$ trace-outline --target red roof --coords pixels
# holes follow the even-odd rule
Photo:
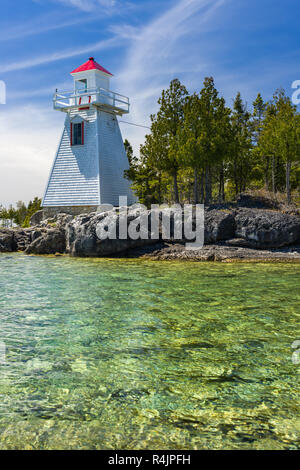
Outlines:
[[[107,70],[95,61],[93,57],[90,57],[88,61],[83,64],[71,72],[71,74],[89,70],[94,70],[96,69],[101,71],[112,76],[112,74]]]

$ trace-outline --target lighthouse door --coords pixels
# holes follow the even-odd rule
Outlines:
[[[77,96],[76,103],[78,105],[89,102],[89,98],[86,94],[87,90],[87,79],[82,79],[80,80],[76,80],[75,83],[75,91]]]

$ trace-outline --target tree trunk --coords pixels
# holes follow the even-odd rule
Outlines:
[[[210,204],[211,202],[212,195],[211,192],[211,178],[210,169],[208,165],[205,170],[205,204]]]
[[[245,174],[242,175],[241,180],[241,191],[244,192],[246,191],[247,185],[247,175],[245,171]]]
[[[177,177],[177,172],[174,172],[173,176],[174,186],[174,199],[176,204],[180,203],[179,202],[178,184]]]
[[[286,165],[286,185],[287,203],[290,204],[291,204],[291,190],[290,179],[291,165],[291,161],[289,160],[287,160]]]
[[[284,172],[284,165],[282,165],[282,162],[279,156],[278,156],[276,160],[276,164],[275,179],[276,192],[281,191],[279,190],[283,187],[282,186],[280,179],[280,176],[282,172],[282,169]],[[284,187],[284,182],[283,185]]]
[[[221,165],[219,179],[219,203],[223,203],[225,199],[224,179],[224,166],[222,161]]]
[[[158,203],[160,206],[161,202],[161,174],[159,171],[158,176]]]
[[[235,193],[237,197],[239,193],[239,180],[238,178],[237,163],[235,158],[234,163],[234,177],[235,189]]]
[[[266,157],[266,163],[264,175],[265,177],[265,188],[267,192],[269,189],[269,168],[270,158],[268,157]]]
[[[275,167],[275,157],[273,154],[272,161],[272,192],[275,194],[277,190],[276,186],[276,182]]]
[[[195,205],[198,204],[198,172],[196,166],[194,169],[194,203]]]
[[[189,180],[188,185],[188,203],[191,204],[191,184]]]
[[[205,203],[204,202],[204,170],[202,170],[201,175],[201,204]]]

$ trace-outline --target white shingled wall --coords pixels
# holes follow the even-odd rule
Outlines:
[[[60,206],[97,206],[101,204],[119,205],[119,196],[128,196],[128,204],[135,202],[129,183],[124,177],[124,170],[129,168],[128,162],[116,115],[93,108],[82,111],[74,110],[66,117],[63,135],[54,163],[46,190],[43,202],[43,207]],[[77,122],[79,117],[85,119],[84,130],[84,145],[70,146],[70,121]]]
[[[119,196],[127,196],[128,200],[128,204],[132,204],[135,200],[131,191],[129,181],[124,178],[124,170],[128,169],[129,165],[121,134],[116,116],[113,114],[98,110],[99,147],[100,185],[101,204],[109,203],[115,206],[119,206]]]
[[[71,146],[70,141],[70,120],[73,116],[66,115],[65,125],[62,140],[59,147],[51,173],[43,202],[43,207],[52,206],[58,206],[99,205],[99,168],[96,148],[95,144],[97,111],[94,110],[86,112],[81,112],[79,115],[85,119],[84,131],[85,137],[83,146]]]

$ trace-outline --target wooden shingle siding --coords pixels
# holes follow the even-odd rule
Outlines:
[[[99,148],[100,185],[101,193],[101,204],[109,203],[115,206],[119,206],[119,196],[127,196],[128,200],[128,204],[132,204],[135,200],[131,191],[129,181],[124,178],[124,170],[129,168],[128,160],[124,146],[116,115],[98,110],[98,120]]]
[[[116,116],[112,113],[105,112],[95,107],[89,110],[72,110],[66,117],[63,135],[58,150],[51,173],[43,201],[43,207],[72,206],[97,206],[101,204],[111,204],[115,206],[119,205],[119,196],[127,196],[129,205],[136,201],[131,191],[129,181],[124,178],[124,170],[129,168],[128,161]],[[80,122],[84,118],[84,145],[71,146],[71,122]]]
[[[71,135],[70,137],[72,113],[66,116],[64,131],[63,136],[55,160],[43,202],[44,207],[50,206],[87,205],[99,205],[100,198],[99,189],[99,167],[95,143],[96,133],[96,111],[94,110],[87,113],[81,111],[80,118],[86,119],[85,131],[85,145],[71,146]]]

